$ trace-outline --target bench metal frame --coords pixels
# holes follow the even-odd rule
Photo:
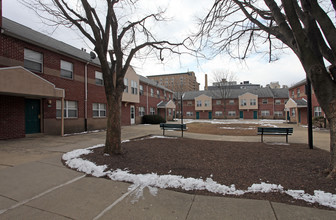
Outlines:
[[[258,127],[258,135],[261,135],[261,142],[263,142],[263,136],[266,135],[286,135],[286,143],[288,143],[288,135],[292,135],[293,131],[293,128],[278,128],[262,127]]]
[[[165,134],[165,130],[181,130],[182,132],[182,138],[183,136],[183,131],[186,130],[186,124],[172,124],[160,123],[160,127],[163,131],[163,137]]]

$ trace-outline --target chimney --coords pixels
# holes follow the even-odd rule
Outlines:
[[[205,74],[205,83],[204,90],[208,90],[208,83],[207,74]]]

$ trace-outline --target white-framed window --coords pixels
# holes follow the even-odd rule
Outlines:
[[[315,117],[322,116],[322,112],[321,107],[316,106],[315,108],[314,106],[314,115]]]
[[[228,116],[236,116],[236,111],[228,111]]]
[[[269,116],[270,115],[270,111],[268,110],[262,110],[261,112],[261,116]]]
[[[294,118],[296,114],[295,108],[292,108],[291,114]]]
[[[256,99],[250,99],[250,104],[251,106],[255,106],[256,104]]]
[[[137,94],[137,82],[133,80],[131,80],[131,93],[133,94]]]
[[[167,95],[165,90],[164,92],[164,97],[165,101],[167,99]]]
[[[216,105],[221,105],[221,100],[216,100]]]
[[[300,88],[297,88],[297,97],[300,97]]]
[[[73,79],[73,63],[68,62],[63,60],[61,60],[61,74],[60,72],[61,77],[72,79]]]
[[[151,95],[151,97],[154,97],[154,89],[152,88],[150,89]]]
[[[171,100],[171,94],[168,94],[169,100]]]
[[[204,105],[205,107],[210,106],[210,101],[209,100],[205,100],[204,103]]]
[[[197,107],[201,107],[202,106],[202,102],[203,101],[199,100],[197,102]]]
[[[280,99],[276,99],[275,102],[276,105],[280,105],[281,104],[281,100]]]
[[[93,116],[94,118],[101,117],[106,117],[106,104],[100,103],[93,103]]]
[[[160,92],[161,91],[157,90],[157,98],[160,98]]]
[[[151,115],[155,115],[155,108],[151,107],[150,108],[150,113]]]
[[[221,111],[216,111],[215,114],[215,116],[222,116],[223,114],[223,112]]]
[[[274,116],[280,117],[283,116],[283,112],[281,111],[275,111],[274,114]]]
[[[168,115],[171,116],[172,114],[172,109],[168,109]]]
[[[186,112],[186,116],[193,116],[193,112]]]
[[[126,78],[124,78],[124,83],[125,87],[124,92],[128,93],[128,79]]]
[[[294,98],[294,90],[292,90],[291,95],[292,93],[292,98]]]
[[[192,106],[192,101],[187,101],[187,106]]]
[[[231,105],[235,104],[234,100],[229,100],[229,104]]]
[[[262,104],[268,104],[268,99],[262,99]]]
[[[241,106],[246,106],[247,104],[245,99],[241,99]]]
[[[78,108],[77,101],[69,101],[65,100],[64,103],[64,118],[77,118],[78,116]],[[58,100],[56,102],[56,116],[57,118],[61,118],[61,102],[62,101]]]
[[[24,67],[29,70],[42,73],[43,71],[43,54],[35,51],[31,50],[25,48],[24,51]]]
[[[145,114],[145,107],[139,107],[139,116],[144,116]]]
[[[143,85],[140,85],[139,88],[139,94],[142,95],[143,95],[144,91],[143,90]]]
[[[96,71],[95,72],[95,81],[96,85],[104,85],[103,79],[103,75],[102,72]]]

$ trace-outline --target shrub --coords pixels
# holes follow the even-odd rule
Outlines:
[[[167,121],[164,118],[159,115],[144,115],[142,119],[142,123],[145,124],[157,124],[164,123]]]

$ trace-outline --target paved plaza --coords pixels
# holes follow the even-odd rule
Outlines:
[[[128,189],[132,184],[121,182],[116,182],[102,178],[88,177],[82,173],[68,169],[61,163],[61,157],[64,153],[75,149],[88,147],[104,143],[105,132],[74,135],[64,137],[41,135],[34,135],[21,139],[0,141],[0,219],[134,219],[336,219],[336,211],[331,211],[295,206],[267,201],[207,196],[187,194],[159,188],[157,195],[154,196],[145,188],[143,196],[136,200],[135,192]],[[148,135],[163,135],[158,125],[136,125],[122,127],[122,139],[125,140]],[[260,142],[260,137],[256,136],[243,137],[208,135],[202,135],[185,132],[184,137],[210,140],[243,141]],[[294,128],[294,135],[289,137],[289,143],[307,143],[307,129],[296,125],[288,125]],[[329,150],[329,133],[325,131],[314,131],[314,145],[325,150]],[[273,137],[266,137],[266,141],[285,142],[285,137]],[[167,135],[179,136],[180,132],[168,131]],[[285,124],[281,126],[289,126]]]

